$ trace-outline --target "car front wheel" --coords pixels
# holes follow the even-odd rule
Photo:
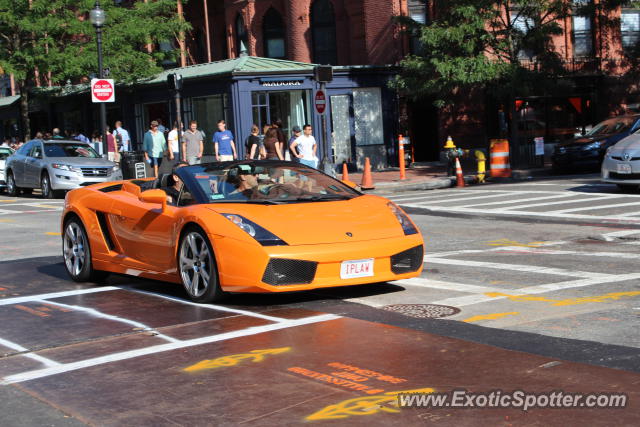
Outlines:
[[[42,197],[46,199],[51,199],[55,197],[55,192],[52,190],[51,185],[50,178],[47,172],[44,172],[41,177],[41,189]]]
[[[76,216],[65,223],[63,237],[63,256],[66,269],[72,280],[77,282],[98,281],[104,278],[106,273],[99,271],[93,269],[91,251],[87,234],[82,223]]]
[[[7,177],[7,194],[12,197],[18,196],[20,191],[19,190],[15,183],[15,180],[12,171],[9,171]]]
[[[178,258],[178,264],[180,275],[183,285],[189,296],[194,302],[205,303],[221,299],[225,295],[219,286],[217,269],[211,245],[206,235],[201,229],[194,227],[190,227],[183,235],[179,245]]]

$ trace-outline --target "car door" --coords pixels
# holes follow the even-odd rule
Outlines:
[[[17,150],[14,156],[12,157],[9,165],[13,174],[16,186],[24,186],[24,167],[27,156],[34,142],[27,142],[24,146]]]
[[[109,223],[122,255],[124,263],[132,267],[162,272],[168,272],[175,267],[174,255],[177,232],[176,216],[180,208],[168,205],[163,210],[160,204],[151,204],[140,201],[137,195],[126,191],[112,193],[114,202],[109,212]]]
[[[37,188],[40,184],[40,173],[42,169],[43,149],[41,142],[38,141],[33,143],[32,147],[28,154],[24,163],[24,180],[25,178],[24,187]]]

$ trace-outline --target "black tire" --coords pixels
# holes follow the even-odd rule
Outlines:
[[[108,273],[102,271],[94,270],[92,263],[91,249],[86,231],[80,219],[74,216],[65,222],[63,230],[62,243],[62,249],[65,268],[73,281],[78,282],[96,282],[101,281],[106,277]]]
[[[193,301],[199,303],[205,303],[222,300],[226,295],[219,286],[217,267],[213,250],[210,242],[205,232],[200,228],[196,226],[189,226],[183,232],[179,243],[177,257],[177,266],[183,286],[189,297]]]
[[[639,187],[638,185],[626,184],[616,184],[619,190],[625,192],[630,192],[637,191]]]
[[[7,185],[7,195],[13,197],[17,197],[20,193],[20,189],[15,185],[15,181],[14,176],[12,171],[8,171],[6,179]]]
[[[42,197],[42,198],[47,199],[52,199],[56,196],[55,192],[51,187],[51,183],[50,178],[48,172],[42,172],[40,186]]]

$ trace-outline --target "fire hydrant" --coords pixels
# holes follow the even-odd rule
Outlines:
[[[444,147],[445,155],[448,161],[447,170],[448,175],[452,176],[456,175],[456,169],[455,162],[457,158],[461,158],[464,153],[462,149],[456,148],[453,141],[451,137],[449,136]]]
[[[484,183],[485,181],[486,169],[486,157],[483,151],[479,150],[475,150],[475,155],[477,163],[477,179],[478,183]]]

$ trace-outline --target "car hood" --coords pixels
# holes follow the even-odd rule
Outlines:
[[[557,147],[569,148],[582,146],[598,141],[605,141],[609,138],[618,134],[601,134],[597,135],[588,137],[584,136],[578,137],[566,142],[557,144]]]
[[[610,154],[621,153],[625,152],[633,155],[639,153],[640,153],[640,134],[632,134],[613,145],[610,151]]]
[[[209,204],[208,208],[219,213],[231,213],[240,215],[256,223],[274,234],[291,245],[300,245],[334,243],[343,243],[382,239],[405,236],[402,228],[395,216],[387,205],[389,201],[381,197],[369,195],[364,195],[350,200],[323,202],[315,202],[293,203],[278,205],[232,204]],[[346,233],[351,233],[351,237]]]
[[[47,160],[48,163],[59,163],[66,164],[74,166],[83,167],[93,166],[98,167],[113,167],[115,163],[103,158],[96,158],[74,157],[48,157]]]

